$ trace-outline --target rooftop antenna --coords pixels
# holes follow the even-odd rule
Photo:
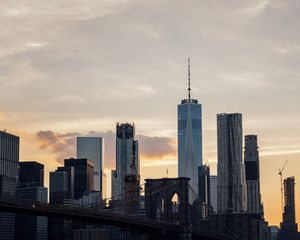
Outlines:
[[[191,99],[191,86],[190,71],[190,58],[188,58],[188,100],[190,103]]]

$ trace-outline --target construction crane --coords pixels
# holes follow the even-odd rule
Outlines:
[[[282,178],[283,172],[288,162],[288,160],[286,160],[286,161],[282,168],[280,169],[279,170],[280,179],[281,191],[281,201],[282,215],[283,213],[283,207],[284,209],[283,205],[284,207],[283,198],[283,182]]]

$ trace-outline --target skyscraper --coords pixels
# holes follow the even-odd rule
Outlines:
[[[18,178],[19,154],[19,137],[8,133],[5,131],[0,131],[0,196],[15,196],[16,189]],[[6,213],[0,212],[0,239],[14,239],[15,235],[15,215],[11,213]]]
[[[44,165],[39,163],[35,161],[28,161],[24,162],[20,162],[19,165],[20,165],[19,172],[19,183],[27,183],[32,182],[36,184],[37,186],[44,187]]]
[[[208,214],[211,210],[210,191],[210,170],[209,166],[206,166],[204,165],[198,168],[198,180],[199,194],[199,198],[204,207],[204,212],[202,209],[202,216],[204,220],[208,215]]]
[[[181,104],[178,105],[178,177],[187,177],[191,179],[190,184],[194,191],[198,193],[198,169],[202,164],[202,107],[196,99],[191,99],[190,74],[190,62],[188,62],[188,98],[181,101]]]
[[[278,239],[281,240],[300,240],[300,233],[298,233],[298,228],[295,218],[296,220],[295,207],[295,181],[294,177],[290,177],[284,180],[284,199],[285,203],[283,216],[283,220],[280,227],[281,227],[278,235]]]
[[[213,212],[217,212],[217,176],[215,175],[211,175],[210,178],[210,198],[211,204],[213,211]]]
[[[115,196],[117,200],[124,198],[125,182],[125,177],[129,175],[135,176],[139,179],[140,175],[139,166],[138,141],[135,140],[135,130],[134,125],[128,124],[129,123],[121,124],[117,123],[116,128],[116,171],[114,175],[115,179],[111,180],[115,182],[116,189],[113,189],[113,191],[116,195]]]
[[[245,138],[245,146],[244,157],[246,177],[247,193],[247,205],[248,212],[256,214],[262,214],[263,212],[261,201],[260,186],[260,181],[259,158],[259,154],[257,142],[257,136],[255,135],[246,135]]]
[[[50,172],[50,203],[61,204],[69,204],[74,198],[74,166],[65,166],[63,167],[58,167],[55,172]],[[71,221],[66,219],[48,218],[48,233],[49,239],[66,240],[71,239]]]
[[[88,192],[92,192],[94,187],[94,166],[93,162],[85,158],[79,159],[69,158],[71,159],[65,159],[64,162],[64,166],[67,167],[74,167],[74,198],[77,199],[82,198],[83,194]]]
[[[221,213],[234,212],[232,213],[245,212],[247,209],[247,202],[245,174],[245,167],[243,161],[243,142],[242,119],[242,114],[237,113],[229,114],[224,113],[217,115],[217,123],[218,167],[218,212]]]
[[[77,158],[86,158],[94,162],[94,190],[102,192],[103,181],[102,180],[103,160],[104,142],[103,138],[99,137],[77,137]]]
[[[58,167],[58,169],[54,172],[50,172],[50,189],[49,193],[50,197],[50,203],[56,203],[63,204],[66,200],[75,198],[74,197],[74,169],[73,165],[68,167]]]

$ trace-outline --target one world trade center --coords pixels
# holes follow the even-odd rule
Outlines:
[[[198,196],[198,167],[202,165],[202,106],[198,102],[198,100],[191,98],[190,71],[190,61],[188,58],[188,98],[181,101],[181,104],[178,105],[178,177],[187,177],[191,179],[190,184],[192,188]]]

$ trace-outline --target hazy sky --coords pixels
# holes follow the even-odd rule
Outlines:
[[[106,140],[106,169],[114,167],[114,134],[116,122],[134,122],[141,145],[142,177],[165,176],[167,167],[170,175],[176,176],[177,135],[176,108],[181,99],[186,97],[187,57],[191,57],[192,73],[192,96],[203,104],[204,157],[216,171],[216,114],[222,112],[243,112],[244,134],[258,134],[261,156],[262,194],[267,218],[273,225],[280,222],[280,190],[278,170],[288,158],[289,160],[284,176],[294,175],[298,184],[296,196],[299,223],[300,219],[300,126],[299,122],[300,114],[300,0],[294,0],[144,0],[53,0],[49,1],[31,0],[1,0],[0,5],[0,127],[21,136],[21,160],[38,160],[45,164],[47,172],[56,168],[64,158],[74,156],[75,138],[79,135],[105,136]]]

